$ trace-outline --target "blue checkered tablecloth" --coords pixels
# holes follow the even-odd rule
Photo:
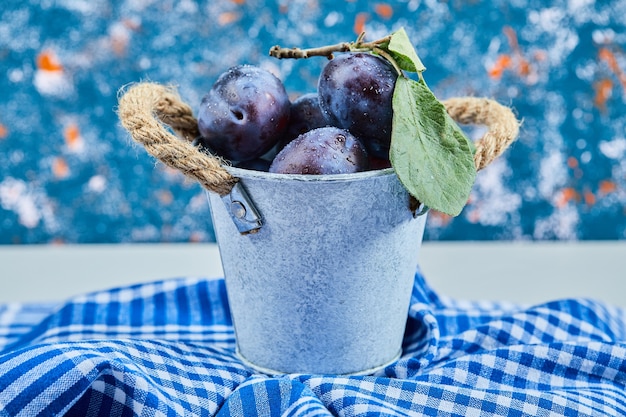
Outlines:
[[[374,376],[286,375],[273,377],[257,374],[240,362],[234,354],[235,340],[223,280],[183,278],[137,285],[80,296],[62,304],[0,304],[0,416],[73,415],[141,416],[280,415],[292,416],[365,415],[406,416],[432,415],[451,416],[503,416],[626,415],[626,315],[623,309],[584,299],[559,300],[536,306],[520,306],[501,303],[460,302],[436,295],[418,272],[415,281],[402,358]]]

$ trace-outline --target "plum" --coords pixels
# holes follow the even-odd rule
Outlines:
[[[352,173],[368,170],[368,155],[363,144],[348,131],[335,127],[328,126],[311,130],[299,136],[284,147],[275,157],[268,172],[288,174],[307,174],[314,175]]]
[[[269,72],[258,67],[249,65],[240,65],[231,68],[222,74],[202,100],[198,114],[198,126],[201,136],[198,143],[203,147],[227,159],[234,161],[246,161],[255,159],[265,154],[280,141],[288,125],[290,113],[290,102],[283,84],[278,78]]]
[[[392,65],[384,59],[370,53],[359,53],[344,53],[329,61],[323,69],[318,82],[318,91],[321,109],[327,114],[330,124],[348,130],[363,142],[370,155],[380,158],[388,158],[391,139],[392,119],[392,98],[398,74]]]

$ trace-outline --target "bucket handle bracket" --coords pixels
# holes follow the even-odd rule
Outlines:
[[[262,225],[262,220],[260,215],[241,182],[236,182],[230,193],[220,196],[226,207],[226,209],[238,230],[243,235],[257,233]]]

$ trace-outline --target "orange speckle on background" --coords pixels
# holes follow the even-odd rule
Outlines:
[[[616,191],[617,189],[617,185],[614,181],[610,180],[604,180],[600,182],[599,187],[599,193],[603,195],[606,195]]]
[[[129,42],[129,38],[128,33],[123,32],[119,31],[120,32],[113,33],[110,38],[110,42],[111,48],[116,56],[121,57],[125,56],[128,46]]]
[[[0,139],[4,139],[8,136],[9,132],[8,128],[4,125],[0,123]]]
[[[231,23],[235,22],[240,19],[240,14],[236,12],[222,12],[218,17],[218,23],[220,26],[224,26]]]
[[[531,71],[531,66],[528,60],[526,60],[521,54],[518,58],[518,74],[523,77],[526,77],[530,75]]]
[[[580,201],[580,196],[578,192],[574,188],[570,187],[564,187],[559,194],[556,199],[555,204],[559,209],[567,205],[570,201],[576,201],[574,202]]]
[[[174,198],[173,199],[173,195],[170,191],[166,190],[161,190],[157,192],[157,197],[161,204],[166,205],[168,205],[172,203]]]
[[[504,71],[512,66],[512,60],[511,56],[505,54],[501,54],[498,58],[492,67],[489,69],[488,74],[491,78],[497,79],[501,78]]]
[[[608,48],[604,47],[598,51],[598,57],[601,61],[605,61],[612,70],[615,70],[619,68],[616,57],[615,56]]]
[[[519,45],[517,35],[515,31],[512,27],[508,26],[503,27],[503,31],[506,37],[511,48],[512,49],[516,51],[519,51]]]
[[[202,242],[204,237],[203,234],[196,231],[195,231],[191,233],[189,238],[189,242],[193,243],[197,243]]]
[[[70,171],[67,163],[64,159],[60,157],[56,157],[53,161],[52,166],[52,172],[55,178],[62,179],[68,177]]]
[[[531,64],[528,59],[526,59],[519,46],[517,34],[513,28],[509,26],[503,27],[503,32],[507,39],[509,46],[512,51],[509,55],[505,54],[501,54],[488,72],[491,78],[500,79],[504,72],[509,69],[514,69],[520,77],[530,79],[533,72]]]
[[[245,4],[245,0],[230,0],[234,3],[238,5],[242,5]]]
[[[447,226],[453,219],[453,217],[444,213],[434,210],[430,210],[428,215],[430,220],[436,225],[439,226]]]
[[[72,149],[76,149],[81,146],[82,138],[80,134],[80,131],[77,125],[73,123],[69,125],[64,129],[64,136],[65,142],[68,147]]]
[[[58,58],[54,52],[50,50],[44,50],[38,54],[36,61],[36,65],[38,69],[45,71],[56,72],[63,72],[63,67]]]
[[[126,18],[121,20],[122,25],[128,29],[134,31],[139,31],[141,28],[141,22],[136,19]]]
[[[361,12],[356,15],[353,28],[354,33],[358,35],[365,31],[365,25],[366,23],[369,19],[369,13],[363,12]]]
[[[393,9],[390,4],[384,3],[377,3],[374,8],[376,14],[385,19],[390,19],[393,15]]]
[[[602,61],[606,62],[612,72],[616,75],[625,91],[626,91],[626,74],[619,65],[616,57],[614,53],[607,48],[605,46],[599,50],[598,54],[598,58]]]
[[[602,110],[606,109],[606,104],[608,100],[612,94],[613,82],[609,79],[605,78],[594,83],[594,87],[595,93],[593,101],[596,107]]]
[[[480,221],[480,212],[478,209],[474,209],[469,212],[467,216],[469,222],[472,223],[476,224],[477,223]]]
[[[141,21],[138,19],[125,18],[115,23],[111,26],[109,40],[110,46],[114,54],[119,57],[124,57],[127,52],[129,44],[131,40],[132,32],[138,32],[141,28]]]
[[[595,204],[596,202],[596,198],[593,192],[587,190],[583,193],[583,197],[586,205],[591,206]]]
[[[547,60],[548,56],[547,52],[544,50],[538,50],[533,53],[533,57],[535,61],[539,61],[539,62]]]
[[[567,166],[572,169],[577,168],[579,164],[577,159],[575,157],[571,156],[567,158]]]

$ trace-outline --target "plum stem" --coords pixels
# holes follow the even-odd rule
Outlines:
[[[404,75],[401,68],[399,66],[393,57],[386,51],[378,47],[375,47],[372,51],[386,59],[394,68],[399,76],[403,76]]]
[[[276,45],[270,48],[269,55],[278,59],[291,58],[297,59],[308,58],[315,56],[323,56],[332,59],[335,52],[370,52],[380,50],[380,46],[389,43],[392,35],[389,35],[377,40],[369,42],[362,41],[366,32],[362,32],[354,42],[344,42],[332,45],[328,45],[324,46],[305,49],[297,48],[286,48]]]

